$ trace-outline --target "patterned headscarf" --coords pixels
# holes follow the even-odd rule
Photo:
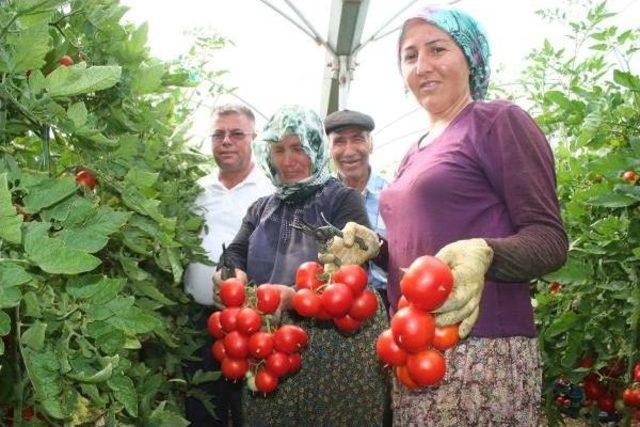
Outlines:
[[[459,10],[430,6],[421,10],[414,15],[405,20],[398,44],[398,54],[400,59],[400,50],[407,23],[413,19],[420,19],[435,26],[448,33],[462,50],[470,69],[470,87],[472,96],[475,101],[485,98],[489,82],[490,72],[489,62],[490,54],[488,41],[485,32],[477,21],[471,16]]]
[[[318,114],[313,111],[297,105],[289,105],[281,108],[272,116],[254,142],[254,149],[255,155],[261,167],[270,179],[276,188],[276,195],[283,200],[293,203],[303,200],[326,182],[330,176],[328,167],[329,157],[325,133],[322,120]],[[311,176],[304,180],[293,184],[286,184],[281,182],[271,158],[271,144],[282,141],[287,134],[294,134],[299,137],[304,151],[311,160]]]

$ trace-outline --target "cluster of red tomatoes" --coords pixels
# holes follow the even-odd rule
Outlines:
[[[344,333],[352,333],[359,329],[366,320],[374,316],[377,310],[378,303],[374,291],[367,289],[368,277],[367,273],[360,265],[345,265],[338,268],[330,277],[331,281],[327,284],[324,279],[325,275],[322,266],[316,262],[305,262],[296,270],[296,287],[297,291],[292,301],[294,310],[301,316],[321,320],[332,320],[337,329]]]
[[[391,320],[391,328],[381,334],[376,343],[376,350],[380,360],[393,367],[396,377],[410,389],[437,384],[444,377],[446,369],[445,359],[441,352],[454,346],[459,340],[457,324],[439,328],[435,324],[435,317],[431,312],[441,306],[449,296],[453,285],[453,277],[447,265],[435,257],[423,256],[416,259],[406,271],[401,281],[402,296],[398,305],[398,310]]]
[[[273,285],[263,284],[256,288],[254,292],[252,287],[245,287],[241,280],[231,278],[222,282],[219,287],[220,298],[226,308],[211,314],[208,320],[208,332],[217,339],[211,348],[214,358],[220,362],[222,374],[228,379],[235,381],[246,377],[248,388],[268,394],[276,389],[280,378],[298,372],[302,366],[300,351],[308,345],[309,337],[305,330],[299,326],[286,324],[276,328],[272,328],[269,321],[270,315],[274,314],[280,305],[280,292]]]
[[[625,406],[632,410],[632,419],[640,423],[640,360],[635,363],[632,370],[631,384],[626,386],[622,377],[626,370],[626,365],[622,359],[615,359],[604,368],[589,372],[584,379],[580,393],[580,387],[571,384],[565,380],[559,380],[556,386],[558,393],[556,401],[561,408],[571,411],[577,407],[582,407],[584,412],[589,412],[594,405],[600,410],[608,414],[618,414],[622,412]],[[579,367],[591,369],[595,363],[588,357],[584,357],[579,363]]]

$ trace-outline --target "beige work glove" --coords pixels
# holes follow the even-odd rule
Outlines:
[[[223,281],[221,274],[222,270],[216,270],[212,278],[213,284],[213,305],[220,310],[223,310],[225,307],[220,298],[219,293],[219,286]],[[234,277],[240,280],[246,285],[248,280],[246,274],[243,270],[236,268]]]
[[[361,265],[373,258],[378,254],[381,244],[377,234],[365,226],[352,222],[348,222],[342,230],[343,237],[334,236],[328,244],[326,251],[318,254],[319,261],[324,264],[324,269],[325,273],[329,273],[333,271],[338,267],[342,265],[350,265],[354,264]],[[364,241],[367,249],[362,249],[356,241],[356,236]]]
[[[465,240],[460,240],[444,246],[435,256],[447,264],[452,271],[453,279],[453,290],[443,305],[436,310],[436,325],[441,326],[459,323],[459,336],[464,339],[471,331],[479,315],[479,305],[485,283],[485,275],[493,259],[493,252],[484,239],[476,238]]]

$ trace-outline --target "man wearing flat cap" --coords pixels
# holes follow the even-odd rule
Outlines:
[[[336,168],[338,177],[346,186],[356,189],[363,194],[369,219],[372,229],[382,236],[386,238],[386,229],[383,221],[379,213],[379,195],[383,188],[387,185],[387,181],[373,172],[368,159],[373,149],[371,133],[375,126],[373,119],[368,115],[356,111],[342,110],[330,114],[325,118],[324,125],[330,144],[330,153]],[[370,262],[370,282],[372,287],[380,293],[388,312],[388,302],[386,294],[386,273]]]

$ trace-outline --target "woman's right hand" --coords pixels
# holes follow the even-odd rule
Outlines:
[[[213,305],[220,310],[224,309],[225,307],[220,298],[219,292],[219,288],[220,284],[224,281],[221,277],[221,270],[216,270],[212,278],[213,284]],[[243,270],[236,268],[234,274],[234,278],[239,280],[246,286],[248,279],[246,274]]]

